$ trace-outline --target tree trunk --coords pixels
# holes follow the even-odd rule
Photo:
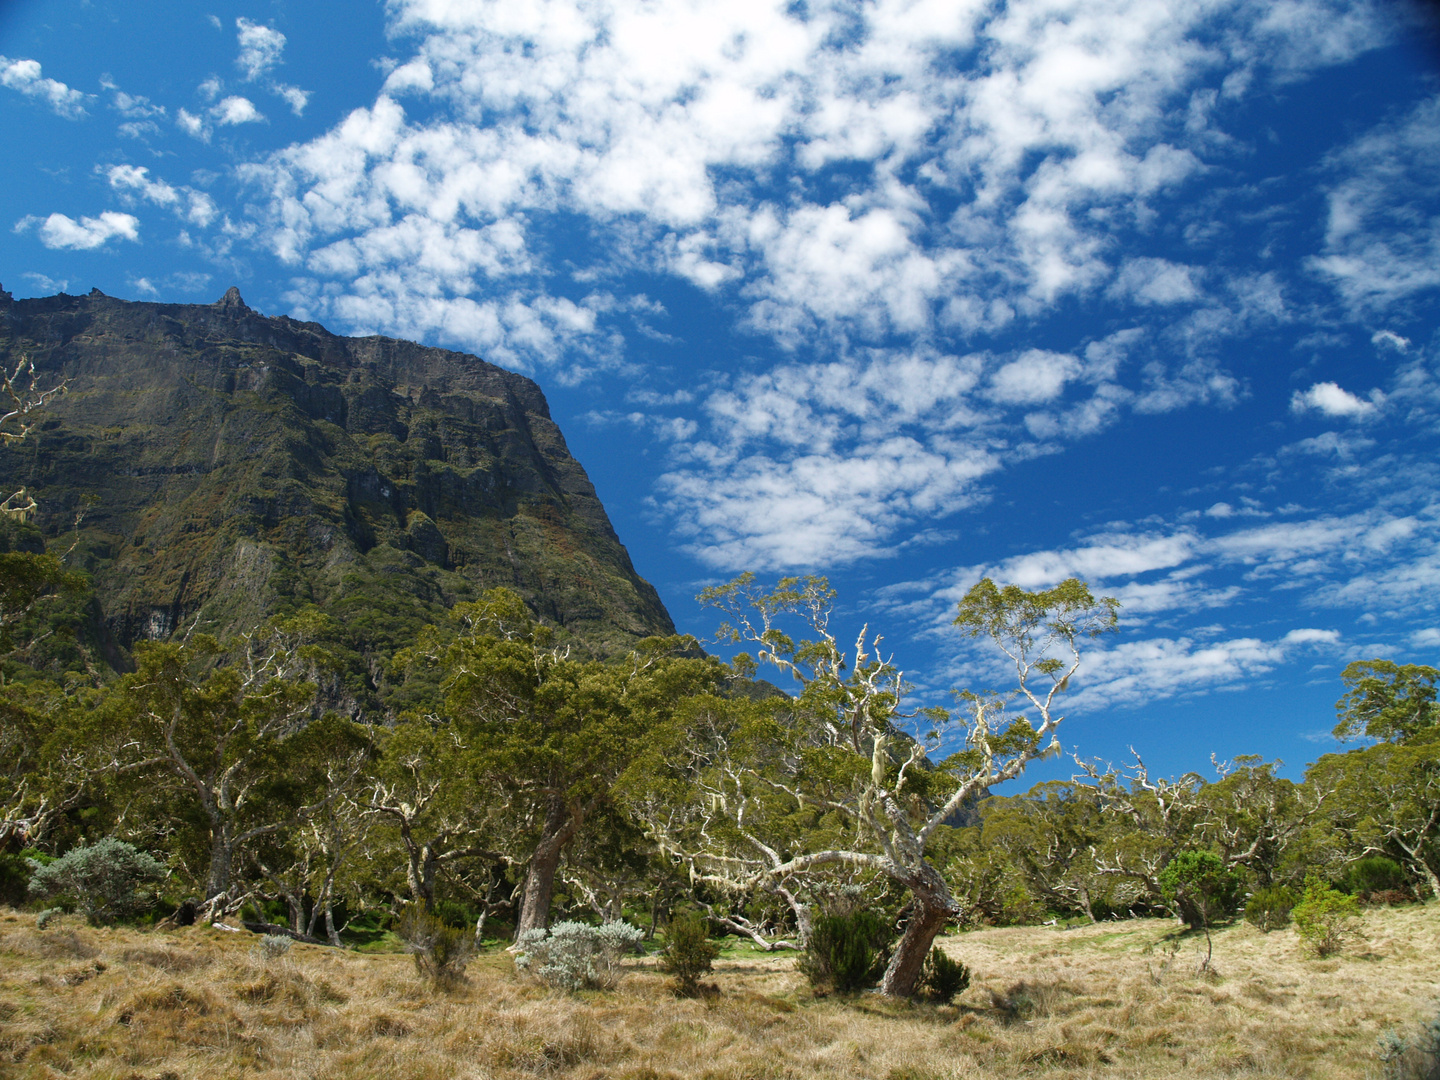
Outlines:
[[[519,917],[515,933],[517,942],[523,933],[532,929],[543,929],[547,928],[555,878],[564,848],[577,832],[584,817],[584,812],[577,807],[571,808],[558,798],[551,802],[544,832],[532,856],[526,878]]]
[[[206,921],[213,922],[223,914],[223,899],[228,896],[232,886],[232,870],[234,854],[234,843],[223,827],[215,825],[212,829],[212,842],[204,905]],[[217,905],[216,900],[222,901]]]
[[[883,993],[891,997],[907,998],[913,995],[922,967],[935,939],[946,924],[956,913],[953,903],[947,904],[937,898],[924,897],[917,893],[915,899],[915,909],[908,922],[903,936],[885,971],[880,988]]]

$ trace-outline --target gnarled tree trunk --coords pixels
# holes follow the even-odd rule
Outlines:
[[[907,881],[915,901],[915,907],[900,942],[891,958],[881,982],[881,991],[888,996],[908,998],[914,994],[924,962],[936,938],[949,920],[956,916],[960,910],[941,877],[928,863],[922,863],[913,880]]]
[[[547,927],[556,874],[564,848],[577,833],[585,817],[585,809],[577,805],[569,805],[559,796],[551,799],[542,836],[532,855],[527,873],[520,911],[515,933],[517,942],[522,934],[531,929],[543,929]]]

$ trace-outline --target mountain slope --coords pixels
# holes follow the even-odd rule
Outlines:
[[[378,663],[421,625],[484,588],[503,585],[518,591],[538,614],[603,653],[643,636],[674,631],[656,591],[636,574],[581,466],[571,456],[534,382],[468,355],[380,337],[340,338],[317,324],[258,315],[232,289],[214,305],[131,303],[98,294],[14,301],[0,291],[0,359],[11,367],[23,353],[32,357],[44,383],[65,378],[69,387],[25,443],[0,450],[0,477],[12,488],[27,483],[42,506],[38,524],[50,544],[68,546],[75,516],[88,502],[73,562],[94,576],[98,629],[113,664],[136,642],[194,628],[224,635],[246,631],[271,615],[314,605],[339,620],[368,673],[361,682],[384,694]]]

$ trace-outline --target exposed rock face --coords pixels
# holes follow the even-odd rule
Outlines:
[[[76,556],[94,578],[105,634],[121,656],[135,641],[195,627],[223,635],[247,630],[270,616],[312,603],[342,621],[360,653],[381,657],[456,602],[497,584],[515,589],[541,616],[605,652],[649,634],[674,632],[656,590],[637,576],[582,467],[571,457],[536,383],[469,355],[378,337],[345,339],[316,324],[258,315],[233,287],[214,305],[131,303],[98,294],[15,301],[0,295],[0,357],[9,365],[28,352],[46,384],[65,377],[70,386],[24,444],[0,450],[0,478],[14,487],[27,483],[42,504],[41,529],[68,546],[76,512],[89,500]]]

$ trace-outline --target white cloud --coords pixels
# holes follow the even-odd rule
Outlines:
[[[1361,310],[1382,310],[1406,296],[1440,286],[1440,214],[1436,210],[1440,181],[1433,164],[1440,158],[1440,97],[1430,98],[1397,123],[1381,125],[1332,156],[1329,166],[1339,178],[1330,190],[1324,252],[1310,261],[1311,268],[1331,283],[1348,303]]]
[[[995,400],[1009,404],[1032,405],[1050,402],[1063,393],[1066,383],[1080,373],[1081,367],[1076,357],[1032,348],[1012,361],[1001,366],[991,377],[989,394]]]
[[[1382,329],[1374,333],[1371,338],[1372,343],[1379,347],[1392,349],[1402,354],[1408,352],[1411,342],[1406,338],[1388,329]]]
[[[203,227],[208,226],[218,215],[218,211],[210,195],[187,186],[177,189],[164,181],[151,179],[148,168],[126,165],[116,165],[105,171],[111,188],[122,193],[129,194],[174,211],[182,219]]]
[[[64,214],[54,213],[43,219],[32,216],[21,219],[14,228],[17,233],[35,227],[40,240],[47,248],[71,250],[93,250],[101,247],[114,238],[138,241],[139,220],[132,215],[107,211],[96,217],[82,217],[78,222]]]
[[[1341,417],[1353,419],[1364,419],[1374,416],[1385,397],[1377,390],[1371,391],[1370,400],[1363,399],[1345,390],[1334,382],[1326,381],[1314,384],[1305,391],[1295,391],[1291,400],[1291,411],[1298,413],[1314,410],[1330,417]]]
[[[0,55],[0,84],[24,95],[44,101],[57,115],[69,119],[78,119],[86,114],[84,104],[88,95],[53,79],[42,77],[42,67],[39,62],[29,59],[12,59]]]
[[[274,93],[286,102],[294,115],[301,116],[308,104],[311,93],[298,87],[285,84],[277,84],[273,89]]]
[[[202,118],[191,113],[182,107],[177,111],[176,120],[177,125],[187,134],[193,137],[208,141],[210,133],[208,127]]]
[[[1192,301],[1200,298],[1201,290],[1198,281],[1201,275],[1198,268],[1176,264],[1159,258],[1133,258],[1125,261],[1108,291],[1112,297],[1127,298],[1144,305],[1168,305]]]
[[[1289,660],[1301,649],[1335,649],[1341,641],[1336,630],[1293,629],[1275,641],[1246,637],[1200,642],[1191,637],[1145,639],[1090,650],[1075,681],[1075,692],[1067,696],[1066,709],[1073,711],[1095,711],[1117,705],[1141,706],[1177,696],[1240,688]]]
[[[236,63],[246,81],[254,81],[279,63],[286,41],[285,35],[274,28],[252,22],[242,17],[236,21],[240,51]]]
[[[1114,293],[1153,307],[1191,304],[1201,297],[1199,270],[1161,259],[1134,259],[1115,272],[1107,263],[1112,227],[1148,213],[1143,203],[1176,190],[1203,165],[1168,116],[1224,64],[1223,53],[1201,42],[1219,20],[1250,81],[1266,62],[1259,39],[1274,53],[1301,36],[1313,47],[1282,57],[1286,73],[1363,51],[1379,39],[1351,14],[1346,35],[1330,34],[1338,19],[1323,0],[1295,1],[1282,21],[1269,6],[1234,0],[1206,6],[1121,0],[1101,4],[1020,0],[997,10],[986,4],[882,0],[857,12],[821,7],[800,11],[772,2],[629,5],[554,2],[541,6],[396,0],[392,30],[420,41],[415,55],[393,67],[367,122],[354,122],[270,162],[271,218],[278,250],[384,225],[383,217],[416,209],[485,219],[512,214],[580,213],[601,229],[624,223],[626,257],[712,289],[738,284],[749,308],[749,326],[793,345],[819,332],[860,339],[995,327],[1112,279]],[[385,147],[362,143],[402,94],[427,94],[451,115],[400,125]],[[775,169],[794,170],[796,191],[780,199],[765,186]],[[934,195],[955,189],[972,192],[953,212],[937,218]],[[830,168],[851,168],[848,193],[826,194]],[[972,67],[950,62],[967,50],[979,58]]]
[[[247,98],[240,96],[229,96],[220,101],[210,110],[210,114],[219,125],[236,125],[255,122],[263,122],[265,118]]]

